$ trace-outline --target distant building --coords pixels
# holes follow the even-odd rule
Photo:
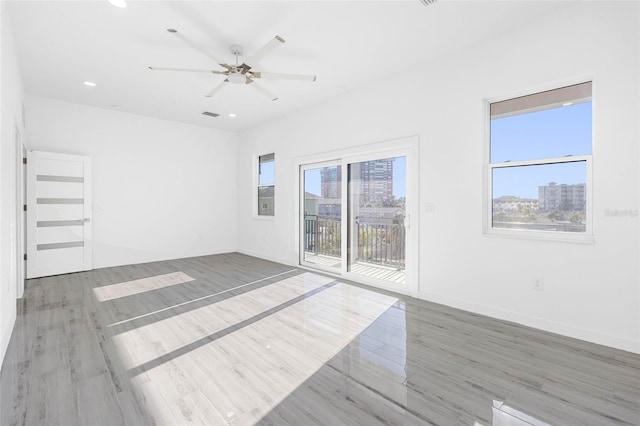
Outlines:
[[[360,207],[357,211],[356,216],[356,220],[358,223],[362,223],[378,225],[403,224],[405,216],[405,210],[400,207]]]
[[[393,163],[394,159],[381,159],[359,163],[362,191],[362,204],[373,203],[384,203],[393,199]]]
[[[350,167],[351,178],[359,187],[355,189],[360,195],[360,201],[363,205],[368,203],[379,204],[389,203],[393,198],[393,165],[394,159],[382,159],[363,162],[352,164]],[[320,173],[321,183],[321,198],[330,199],[341,199],[342,167],[326,167],[321,169]]]
[[[341,221],[341,214],[342,206],[341,199],[331,198],[333,199],[322,199],[318,200],[318,218],[322,219],[326,219],[336,221]]]
[[[274,188],[275,187],[271,186],[258,187],[258,215],[274,216]]]
[[[539,210],[539,202],[537,199],[527,198],[522,198],[514,196],[502,196],[493,200],[493,210],[496,211],[513,211],[511,212],[521,211],[525,208],[528,208],[532,212]]]
[[[304,209],[304,213],[305,217],[309,216],[318,217],[318,206],[319,196],[309,192],[305,192]]]
[[[586,207],[586,184],[559,184],[551,182],[547,185],[539,186],[538,204],[541,211],[551,211],[555,210],[562,211],[583,211]]]
[[[321,176],[321,197],[327,199],[340,199],[341,195],[342,167],[325,167],[320,170]]]

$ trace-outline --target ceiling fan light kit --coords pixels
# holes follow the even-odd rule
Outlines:
[[[247,82],[247,77],[243,74],[241,72],[235,71],[237,72],[230,72],[227,78],[228,82],[234,83],[238,84]]]
[[[249,85],[273,101],[279,98],[254,81],[256,79],[291,80],[316,81],[316,75],[310,75],[262,72],[254,70],[248,63],[254,64],[258,62],[266,55],[286,41],[277,35],[270,41],[251,56],[244,62],[240,64],[238,59],[244,52],[242,47],[235,44],[230,47],[230,52],[235,58],[235,65],[230,65],[220,60],[200,45],[181,34],[175,29],[167,29],[168,32],[174,35],[187,44],[211,59],[224,69],[224,71],[218,70],[187,69],[183,68],[149,67],[149,69],[156,71],[172,71],[185,72],[208,73],[223,75],[227,78],[204,96],[211,97],[225,86],[225,83],[242,84]]]

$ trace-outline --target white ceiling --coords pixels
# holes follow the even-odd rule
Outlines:
[[[419,0],[371,1],[172,1],[129,1],[127,8],[119,9],[101,1],[15,1],[8,5],[26,90],[28,94],[232,131],[239,131],[340,94],[381,78],[391,78],[394,72],[503,33],[567,5],[567,1],[468,1],[442,0],[429,6],[422,5]],[[317,82],[261,80],[263,86],[280,97],[273,102],[257,91],[243,85],[229,84],[211,99],[204,96],[224,78],[218,75],[151,71],[148,66],[220,69],[215,63],[167,32],[167,28],[174,28],[206,47],[213,53],[231,63],[230,44],[241,44],[247,56],[278,35],[287,41],[253,67],[265,71],[318,75]],[[217,118],[202,116],[203,110],[219,113]],[[95,81],[98,87],[90,88],[82,85],[85,80]],[[227,117],[233,111],[237,118]]]

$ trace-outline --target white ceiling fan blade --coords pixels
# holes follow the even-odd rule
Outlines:
[[[226,68],[225,63],[205,49],[205,48],[193,41],[183,35],[174,29],[167,29],[167,31],[171,33],[180,39],[187,44],[200,52],[220,65]]]
[[[222,74],[226,74],[226,72],[222,71],[211,70],[199,69],[174,68],[169,67],[150,67],[148,68],[152,70],[167,71],[190,72],[199,73],[205,73]]]
[[[224,80],[217,86],[204,96],[208,97],[211,97],[219,91],[227,84],[227,80]]]
[[[261,48],[245,61],[245,63],[252,64],[258,63],[263,57],[282,44],[286,41],[277,35],[273,39]]]
[[[273,101],[279,100],[278,99],[278,97],[257,83],[255,82],[250,82],[252,83],[247,85],[254,88]]]
[[[282,73],[260,72],[252,72],[254,78],[272,79],[287,80],[297,80],[312,81],[316,81],[317,76],[313,75],[292,74]]]

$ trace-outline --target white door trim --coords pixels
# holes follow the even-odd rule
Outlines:
[[[26,278],[26,269],[24,257],[26,250],[26,241],[25,237],[26,221],[24,207],[26,203],[25,194],[26,187],[25,174],[25,167],[24,160],[26,151],[22,139],[22,132],[16,124],[15,130],[16,182],[15,192],[16,190],[16,220],[15,224],[16,240],[16,298],[21,299],[24,294],[24,281]]]
[[[27,159],[27,278],[34,278],[88,270],[92,269],[92,166],[90,157],[37,151],[28,151]],[[67,199],[63,191],[73,192],[73,196]],[[46,167],[50,167],[55,172],[46,172]],[[62,195],[57,197],[57,190]]]

